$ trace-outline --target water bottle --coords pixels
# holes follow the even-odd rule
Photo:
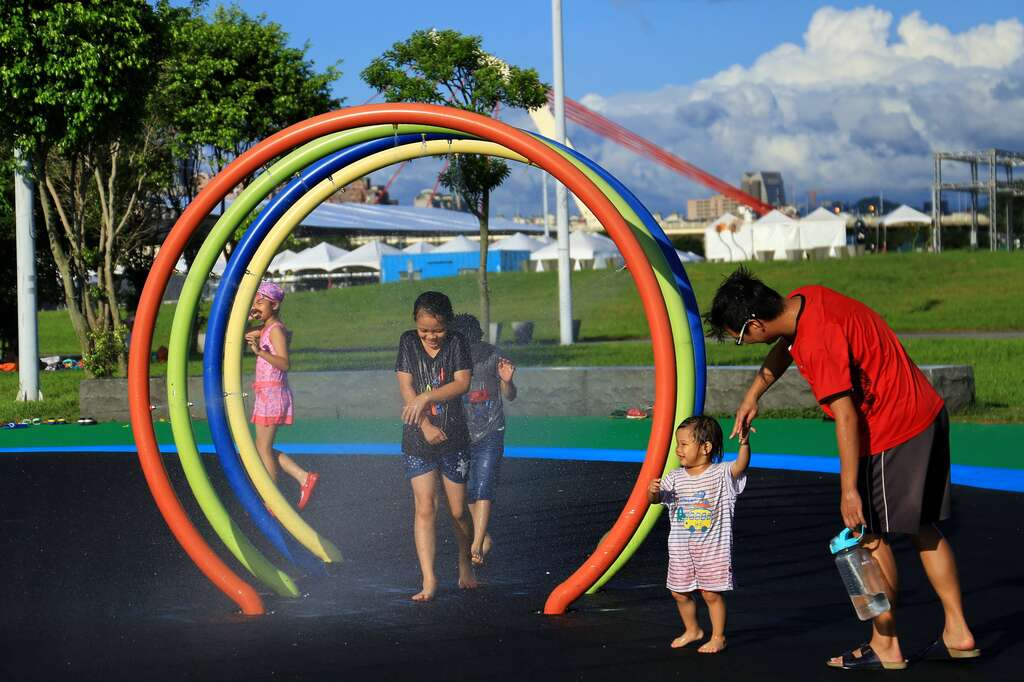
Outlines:
[[[865,529],[862,525],[859,537],[855,537],[850,529],[844,529],[830,541],[830,550],[858,617],[862,621],[871,619],[889,610],[890,605],[886,595],[881,571],[869,552],[859,545]]]

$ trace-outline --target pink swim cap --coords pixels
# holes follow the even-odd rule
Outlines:
[[[276,283],[269,281],[263,281],[259,286],[257,292],[257,297],[262,297],[275,302],[282,302],[284,298],[285,294],[282,288]]]

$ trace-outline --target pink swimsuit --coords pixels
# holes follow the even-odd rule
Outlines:
[[[293,423],[293,399],[287,378],[287,372],[276,368],[263,358],[258,357],[256,361],[255,379],[252,385],[255,401],[251,422],[255,424],[268,425],[289,425]],[[287,330],[279,321],[264,327],[260,335],[259,346],[262,350],[278,355],[270,339],[270,330],[279,325],[287,335]]]

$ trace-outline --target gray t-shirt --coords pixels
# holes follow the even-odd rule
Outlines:
[[[495,346],[481,342],[471,345],[471,353],[473,364],[473,373],[469,390],[463,397],[471,443],[476,443],[494,432],[503,430],[505,426],[500,380],[497,368],[501,356]]]

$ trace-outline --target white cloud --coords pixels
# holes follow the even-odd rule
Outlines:
[[[746,67],[737,65],[690,85],[669,85],[652,92],[591,93],[580,99],[584,104],[723,179],[736,184],[743,170],[782,170],[789,190],[817,189],[819,195],[857,197],[880,190],[918,200],[926,195],[931,181],[933,149],[1024,148],[1024,25],[1017,18],[976,26],[956,34],[914,12],[895,20],[892,13],[869,6],[846,11],[826,6],[812,16],[801,44],[781,43]],[[569,129],[578,147],[611,171],[655,211],[680,210],[686,198],[711,194],[664,169],[574,125]],[[517,175],[510,180],[510,191],[524,191],[537,184]]]

